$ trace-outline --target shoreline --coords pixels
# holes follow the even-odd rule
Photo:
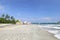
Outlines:
[[[47,32],[50,34],[52,34],[50,35],[59,40],[60,40],[60,39],[56,38],[54,34],[49,32],[45,30]]]
[[[28,39],[28,40],[37,40],[38,39],[38,40],[60,40],[55,37],[54,36],[53,34],[48,32],[40,28],[39,26],[41,25],[12,25],[11,27],[6,26],[9,28],[4,28],[0,30],[0,33],[3,39],[5,40],[4,37],[6,33],[7,39],[9,39],[8,37],[12,37],[10,40],[14,40],[12,38],[17,38],[17,37],[20,38],[22,36],[23,38],[21,38],[23,40],[23,38],[25,38],[27,40]],[[0,40],[2,40],[1,37]],[[23,34],[21,35],[21,34]],[[8,35],[10,35],[8,36]],[[25,35],[23,36],[23,35]],[[26,36],[24,37],[24,36]],[[36,38],[34,39],[34,38]],[[13,35],[12,34],[13,34]],[[2,35],[3,35],[3,36]],[[12,36],[11,36],[12,35]],[[17,36],[16,36],[17,35]],[[29,38],[29,39],[28,38]],[[50,39],[49,39],[50,38]]]

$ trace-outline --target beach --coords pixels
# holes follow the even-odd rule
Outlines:
[[[40,28],[40,25],[12,25],[10,26],[10,25],[3,28],[0,28],[0,40],[60,40],[56,38],[54,36],[52,36],[54,35]]]

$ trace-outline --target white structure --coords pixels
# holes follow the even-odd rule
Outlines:
[[[23,23],[26,24],[31,24],[31,22],[24,21]]]

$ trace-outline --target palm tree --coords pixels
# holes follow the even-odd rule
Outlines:
[[[6,20],[10,20],[10,17],[7,13],[5,17]]]
[[[12,16],[11,17],[11,23],[15,24],[16,22],[15,18]]]
[[[11,18],[11,20],[14,20],[15,19],[12,15]]]
[[[0,23],[4,23],[5,21],[5,14],[2,14],[1,18],[0,16]]]
[[[0,17],[5,18],[5,14],[1,14],[3,15]]]

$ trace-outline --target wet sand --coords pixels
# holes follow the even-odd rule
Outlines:
[[[59,40],[53,36],[53,35],[46,31],[41,29],[40,28],[38,25],[12,25],[8,27],[7,25],[5,28],[0,28],[0,40]]]

